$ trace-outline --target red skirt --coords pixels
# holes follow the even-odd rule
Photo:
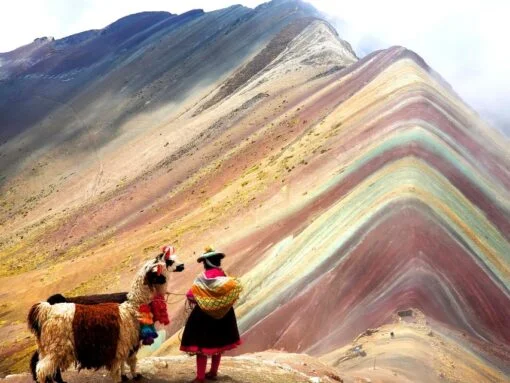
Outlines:
[[[232,307],[222,319],[216,319],[208,315],[204,312],[196,305],[189,317],[185,326],[182,338],[180,350],[192,354],[202,354],[211,355],[221,353],[235,348],[241,344],[235,313]]]

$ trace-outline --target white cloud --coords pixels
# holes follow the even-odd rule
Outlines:
[[[461,96],[487,119],[510,134],[510,106],[510,51],[507,47],[510,34],[510,0],[430,0],[426,1],[396,0],[377,1],[373,0],[308,0],[317,8],[344,21],[337,26],[342,37],[351,43],[359,55],[371,50],[396,45],[403,45],[417,52],[438,72],[448,81]],[[194,8],[202,8],[208,11],[229,6],[237,2],[253,7],[265,1],[255,0],[190,0],[180,2],[164,0],[72,0],[52,0],[40,1],[18,0],[2,3],[0,15],[0,52],[9,50],[32,41],[35,37],[46,36],[62,37],[88,29],[101,28],[123,16],[140,11],[163,10],[175,13],[181,13]]]
[[[345,21],[337,24],[339,31],[343,38],[350,42],[358,53],[365,54],[374,49],[386,48],[392,45],[401,45],[413,50],[419,54],[450,83],[460,96],[494,126],[510,135],[510,51],[507,47],[510,34],[510,24],[507,19],[510,14],[510,1],[502,0],[469,1],[453,0],[406,1],[402,0],[368,1],[345,1],[311,0],[318,9]]]

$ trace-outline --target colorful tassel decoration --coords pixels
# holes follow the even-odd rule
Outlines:
[[[140,322],[140,338],[144,345],[149,345],[154,343],[154,339],[158,337],[154,324],[153,315],[151,311],[151,306],[144,304],[139,307],[138,321]]]
[[[166,302],[162,294],[156,294],[153,300],[150,304],[154,322],[159,322],[164,325],[169,325],[170,321],[168,314]]]
[[[142,324],[140,330],[140,340],[141,338],[143,344],[145,345],[149,345],[154,343],[154,339],[158,337],[158,335],[155,329],[154,325],[150,325]]]
[[[151,325],[154,323],[152,311],[151,313],[151,308],[148,304],[144,304],[139,307],[138,321],[143,325]]]
[[[156,338],[159,336],[158,335],[155,329],[154,325],[142,325],[141,328],[140,332],[141,336],[142,339],[149,338]]]

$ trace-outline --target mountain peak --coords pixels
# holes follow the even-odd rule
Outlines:
[[[105,34],[112,33],[118,31],[122,29],[135,28],[143,28],[149,25],[157,23],[172,16],[172,14],[168,12],[160,11],[153,11],[149,12],[141,12],[129,15],[121,18],[110,24],[104,28],[101,32],[101,34]]]
[[[42,36],[44,37],[35,38],[33,42],[36,43],[42,43],[51,42],[55,41],[55,38],[51,36]]]

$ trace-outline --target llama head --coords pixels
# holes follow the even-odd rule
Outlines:
[[[182,272],[184,269],[184,264],[179,260],[174,247],[168,245],[161,248],[161,252],[156,258],[156,262],[164,262],[166,266],[167,270],[175,272]]]
[[[148,285],[150,289],[154,289],[157,286],[166,284],[167,280],[168,271],[164,262],[154,262],[154,264],[145,271],[144,285]]]
[[[154,294],[166,291],[166,286],[169,274],[165,263],[161,262],[156,259],[152,259],[144,264],[135,277],[132,284],[131,289],[128,295],[128,300],[136,306],[143,304],[147,304],[153,299]]]

